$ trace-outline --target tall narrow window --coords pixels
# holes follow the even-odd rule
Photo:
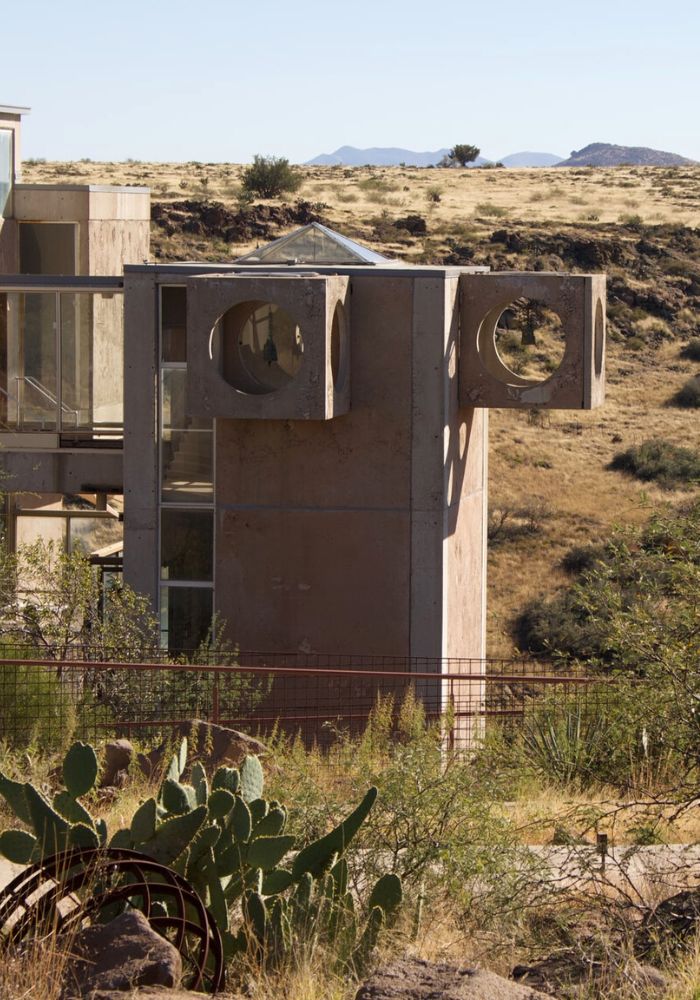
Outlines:
[[[160,291],[160,373],[159,388],[160,410],[160,600],[162,644],[172,650],[192,650],[204,639],[210,626],[213,610],[214,519],[213,478],[214,434],[212,421],[190,417],[187,412],[186,288],[182,286],[163,286]]]
[[[6,129],[0,129],[0,217],[4,217],[6,208],[8,204],[12,190],[14,176],[13,131]]]

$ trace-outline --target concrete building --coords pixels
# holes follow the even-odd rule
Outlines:
[[[123,507],[123,569],[126,582],[150,597],[161,615],[164,642],[175,648],[196,646],[216,609],[227,619],[230,639],[243,650],[302,651],[436,658],[484,657],[488,407],[588,408],[603,402],[605,287],[603,275],[488,273],[485,268],[409,266],[383,257],[315,223],[230,264],[141,264],[147,254],[148,194],[140,189],[27,187],[4,164],[5,216],[0,223],[1,459],[16,501],[9,511],[16,539],[42,530],[21,494],[94,497],[94,511],[62,511],[66,518],[105,520]],[[566,339],[561,365],[540,381],[509,369],[496,345],[499,316],[522,296],[544,304],[561,317]],[[0,109],[0,151],[15,148],[21,109]]]

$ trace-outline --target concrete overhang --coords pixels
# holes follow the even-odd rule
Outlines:
[[[19,117],[31,113],[31,108],[24,106],[16,106],[0,104],[0,116],[8,116]]]

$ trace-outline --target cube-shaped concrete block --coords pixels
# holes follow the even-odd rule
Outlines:
[[[605,275],[514,273],[465,274],[460,277],[461,313],[459,376],[459,398],[461,407],[524,407],[535,406],[552,409],[591,409],[604,402],[605,364]],[[509,369],[499,354],[496,343],[496,328],[504,310],[522,297],[536,302],[557,313],[561,320],[565,341],[563,357],[557,369],[541,381],[521,376]]]
[[[283,275],[275,274],[195,276],[188,281],[187,334],[188,379],[187,408],[191,416],[219,418],[327,420],[349,411],[350,399],[349,279],[345,276],[297,274]]]

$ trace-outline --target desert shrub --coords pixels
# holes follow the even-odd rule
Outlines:
[[[604,546],[598,545],[584,545],[582,546],[573,546],[564,556],[561,562],[562,568],[568,573],[574,575],[579,575],[585,571],[591,569],[595,564],[606,556],[606,551]]]
[[[501,218],[508,215],[508,211],[505,207],[496,205],[490,202],[483,202],[475,205],[475,214],[488,217]]]
[[[655,514],[644,528],[617,531],[600,549],[590,548],[597,556],[589,566],[584,564],[576,581],[548,601],[534,600],[523,610],[516,622],[515,633],[522,648],[541,655],[556,655],[564,659],[588,661],[600,669],[632,669],[635,675],[645,675],[644,659],[631,652],[631,640],[638,637],[638,629],[626,636],[614,631],[612,625],[615,616],[640,614],[640,624],[646,624],[654,618],[653,608],[658,605],[665,618],[681,619],[688,614],[694,622],[695,638],[686,651],[696,650],[700,631],[700,611],[695,604],[692,581],[700,575],[700,503],[696,502],[677,512]],[[665,636],[649,634],[645,657],[661,638],[672,640],[672,630]]]
[[[686,381],[682,387],[670,398],[670,404],[677,407],[686,408],[700,408],[700,376],[694,376]]]
[[[616,454],[610,463],[609,468],[627,473],[643,481],[657,481],[661,485],[668,488],[700,479],[700,456],[697,452],[662,439],[651,439]]]
[[[430,186],[426,191],[426,197],[429,202],[435,204],[440,202],[442,197],[442,189],[436,186]]]
[[[298,190],[304,182],[301,174],[291,166],[286,158],[270,156],[266,157],[256,154],[252,164],[245,168],[242,175],[242,185],[243,189],[264,198],[273,198],[287,192],[292,193]]]
[[[397,191],[399,186],[394,182],[385,179],[381,177],[370,176],[359,181],[357,187],[368,195],[383,196]]]
[[[700,651],[700,607],[696,601],[700,585],[700,502],[678,512],[656,514],[645,528],[617,533],[608,544],[605,557],[583,572],[577,582],[548,602],[531,602],[517,621],[517,634],[521,647],[565,661],[585,663],[588,670],[607,674],[612,684],[603,689],[605,725],[596,738],[606,751],[601,763],[572,754],[586,728],[573,712],[554,720],[537,716],[528,741],[513,742],[510,753],[518,754],[540,773],[564,782],[565,747],[571,742],[571,754],[581,765],[576,780],[586,777],[581,769],[585,763],[591,781],[607,781],[622,786],[632,783],[644,772],[645,780],[669,780],[675,785],[669,793],[681,799],[697,793],[697,776],[700,763],[700,731],[696,708],[700,695],[700,679],[696,668]]]
[[[412,897],[425,896],[426,903],[449,900],[464,913],[476,907],[484,924],[507,906],[524,868],[514,865],[515,837],[497,805],[509,791],[500,771],[479,765],[479,758],[468,758],[446,748],[444,736],[454,722],[449,716],[427,725],[422,706],[409,694],[400,706],[388,697],[379,699],[361,736],[336,730],[334,744],[326,754],[307,751],[300,740],[278,739],[272,750],[275,774],[270,779],[296,803],[290,815],[291,831],[304,838],[317,835],[331,817],[341,814],[346,800],[359,782],[374,782],[379,790],[376,806],[356,840],[358,854],[351,866],[356,885],[386,868],[399,874]]]
[[[393,223],[396,229],[403,229],[407,231],[412,235],[425,235],[427,232],[427,226],[426,221],[420,214],[410,214],[404,217],[396,219]]]
[[[60,749],[68,745],[76,728],[79,693],[71,683],[71,677],[62,677],[54,671],[44,667],[20,662],[23,654],[21,649],[0,647],[0,655],[4,658],[18,659],[18,663],[2,666],[0,673],[0,732],[7,746],[27,747],[33,745],[44,751]]]
[[[700,362],[700,337],[693,337],[681,350],[680,354],[682,358],[694,361]]]
[[[520,506],[501,505],[490,509],[487,530],[487,535],[489,543],[492,547],[527,536],[533,536],[541,533],[546,522],[551,519],[554,513],[549,503],[542,497],[534,497],[530,502]]]

